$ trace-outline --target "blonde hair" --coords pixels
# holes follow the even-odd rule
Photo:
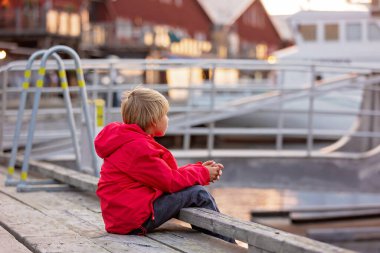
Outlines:
[[[155,90],[147,88],[138,87],[130,91],[123,92],[121,99],[121,113],[124,123],[129,124],[136,124],[140,126],[144,131],[152,124],[158,122],[162,117],[168,113],[169,109],[169,102],[162,94]]]

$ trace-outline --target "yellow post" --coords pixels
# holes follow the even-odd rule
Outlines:
[[[105,101],[102,99],[96,99],[94,100],[96,121],[95,124],[96,128],[103,128],[105,124],[105,118],[104,113]]]

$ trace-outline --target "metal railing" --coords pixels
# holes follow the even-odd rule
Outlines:
[[[27,182],[30,155],[31,153],[39,106],[44,85],[44,81],[46,73],[46,64],[47,60],[50,56],[54,57],[58,66],[58,74],[63,94],[72,142],[74,150],[77,169],[82,169],[79,151],[79,146],[74,119],[71,100],[68,90],[68,85],[64,63],[60,57],[56,52],[62,51],[70,55],[74,60],[77,81],[83,109],[83,114],[85,118],[86,129],[88,142],[91,143],[94,137],[94,130],[91,125],[89,111],[87,103],[87,93],[85,87],[85,83],[79,57],[74,50],[66,46],[55,46],[47,50],[42,50],[32,54],[27,62],[24,73],[24,80],[22,84],[22,90],[19,101],[19,106],[13,139],[11,156],[9,161],[8,172],[5,185],[17,185],[18,190],[22,191],[28,189],[30,184],[39,184],[42,182]],[[36,89],[34,95],[34,100],[29,123],[26,145],[22,165],[20,181],[14,180],[13,177],[16,162],[16,158],[19,145],[19,140],[29,87],[31,82],[32,70],[32,66],[36,58],[42,56],[41,62],[38,71],[38,78],[36,82]],[[97,159],[93,145],[90,145],[91,153],[95,175],[99,175],[97,163]],[[2,98],[6,101],[6,95],[4,92]]]
[[[92,60],[82,59],[82,65],[87,85],[88,96],[92,99],[103,98],[106,102],[106,121],[122,120],[119,115],[120,97],[121,92],[139,85],[153,88],[165,94],[171,103],[169,128],[166,136],[173,136],[179,144],[172,149],[177,157],[245,157],[260,156],[360,158],[377,153],[378,146],[376,142],[360,151],[343,151],[331,148],[330,144],[342,138],[380,139],[380,132],[375,128],[351,128],[364,117],[376,119],[380,115],[375,105],[369,108],[363,107],[363,93],[375,93],[379,91],[376,85],[380,82],[378,69],[369,66],[328,64],[324,63],[279,63],[273,64],[263,61],[241,60],[136,60],[106,59]],[[0,77],[2,81],[2,119],[12,118],[15,113],[8,105],[8,96],[16,99],[21,90],[17,77],[25,66],[25,62],[20,61],[8,64],[0,69]],[[1,134],[1,150],[5,149],[4,144],[9,137],[5,131],[6,120],[2,120],[0,126]],[[40,109],[41,114],[51,115],[65,113],[62,109]],[[48,61],[46,67],[48,71],[57,70],[57,64],[53,61]],[[75,64],[69,60],[64,62],[67,70],[75,71]],[[52,87],[43,89],[45,93],[55,93],[60,89]],[[264,138],[272,144],[262,147],[260,140]],[[79,91],[79,87],[70,87],[69,92]],[[64,128],[55,133],[61,136]],[[320,143],[321,140],[329,140],[328,144]],[[75,114],[79,113],[79,108],[73,108]],[[295,139],[299,145],[292,145]],[[31,87],[30,92],[37,91]],[[231,143],[230,138],[236,142]]]

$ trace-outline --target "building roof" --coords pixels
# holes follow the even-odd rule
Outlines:
[[[328,21],[333,20],[345,20],[360,19],[364,19],[370,17],[370,14],[368,10],[366,11],[301,11],[289,17],[289,20],[296,22],[308,22],[313,21],[315,22],[319,20]]]
[[[293,39],[293,35],[289,24],[288,21],[289,16],[287,15],[272,15],[274,16],[269,16],[274,26],[282,39],[285,40],[292,41]]]
[[[211,20],[215,25],[232,25],[244,12],[255,0],[197,0]]]
[[[330,1],[312,0],[308,0],[303,2],[300,6],[301,10],[318,11],[368,11],[369,7],[365,5],[361,4],[355,3],[355,1],[350,0],[338,0]],[[326,5],[326,2],[330,2],[330,4]]]

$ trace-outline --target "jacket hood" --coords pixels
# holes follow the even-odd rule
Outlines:
[[[94,141],[95,149],[99,157],[103,158],[107,157],[113,153],[124,144],[136,139],[137,138],[145,138],[149,136],[148,134],[141,129],[138,125],[134,124],[126,124],[119,122],[113,122],[104,127],[99,133],[96,137]]]

